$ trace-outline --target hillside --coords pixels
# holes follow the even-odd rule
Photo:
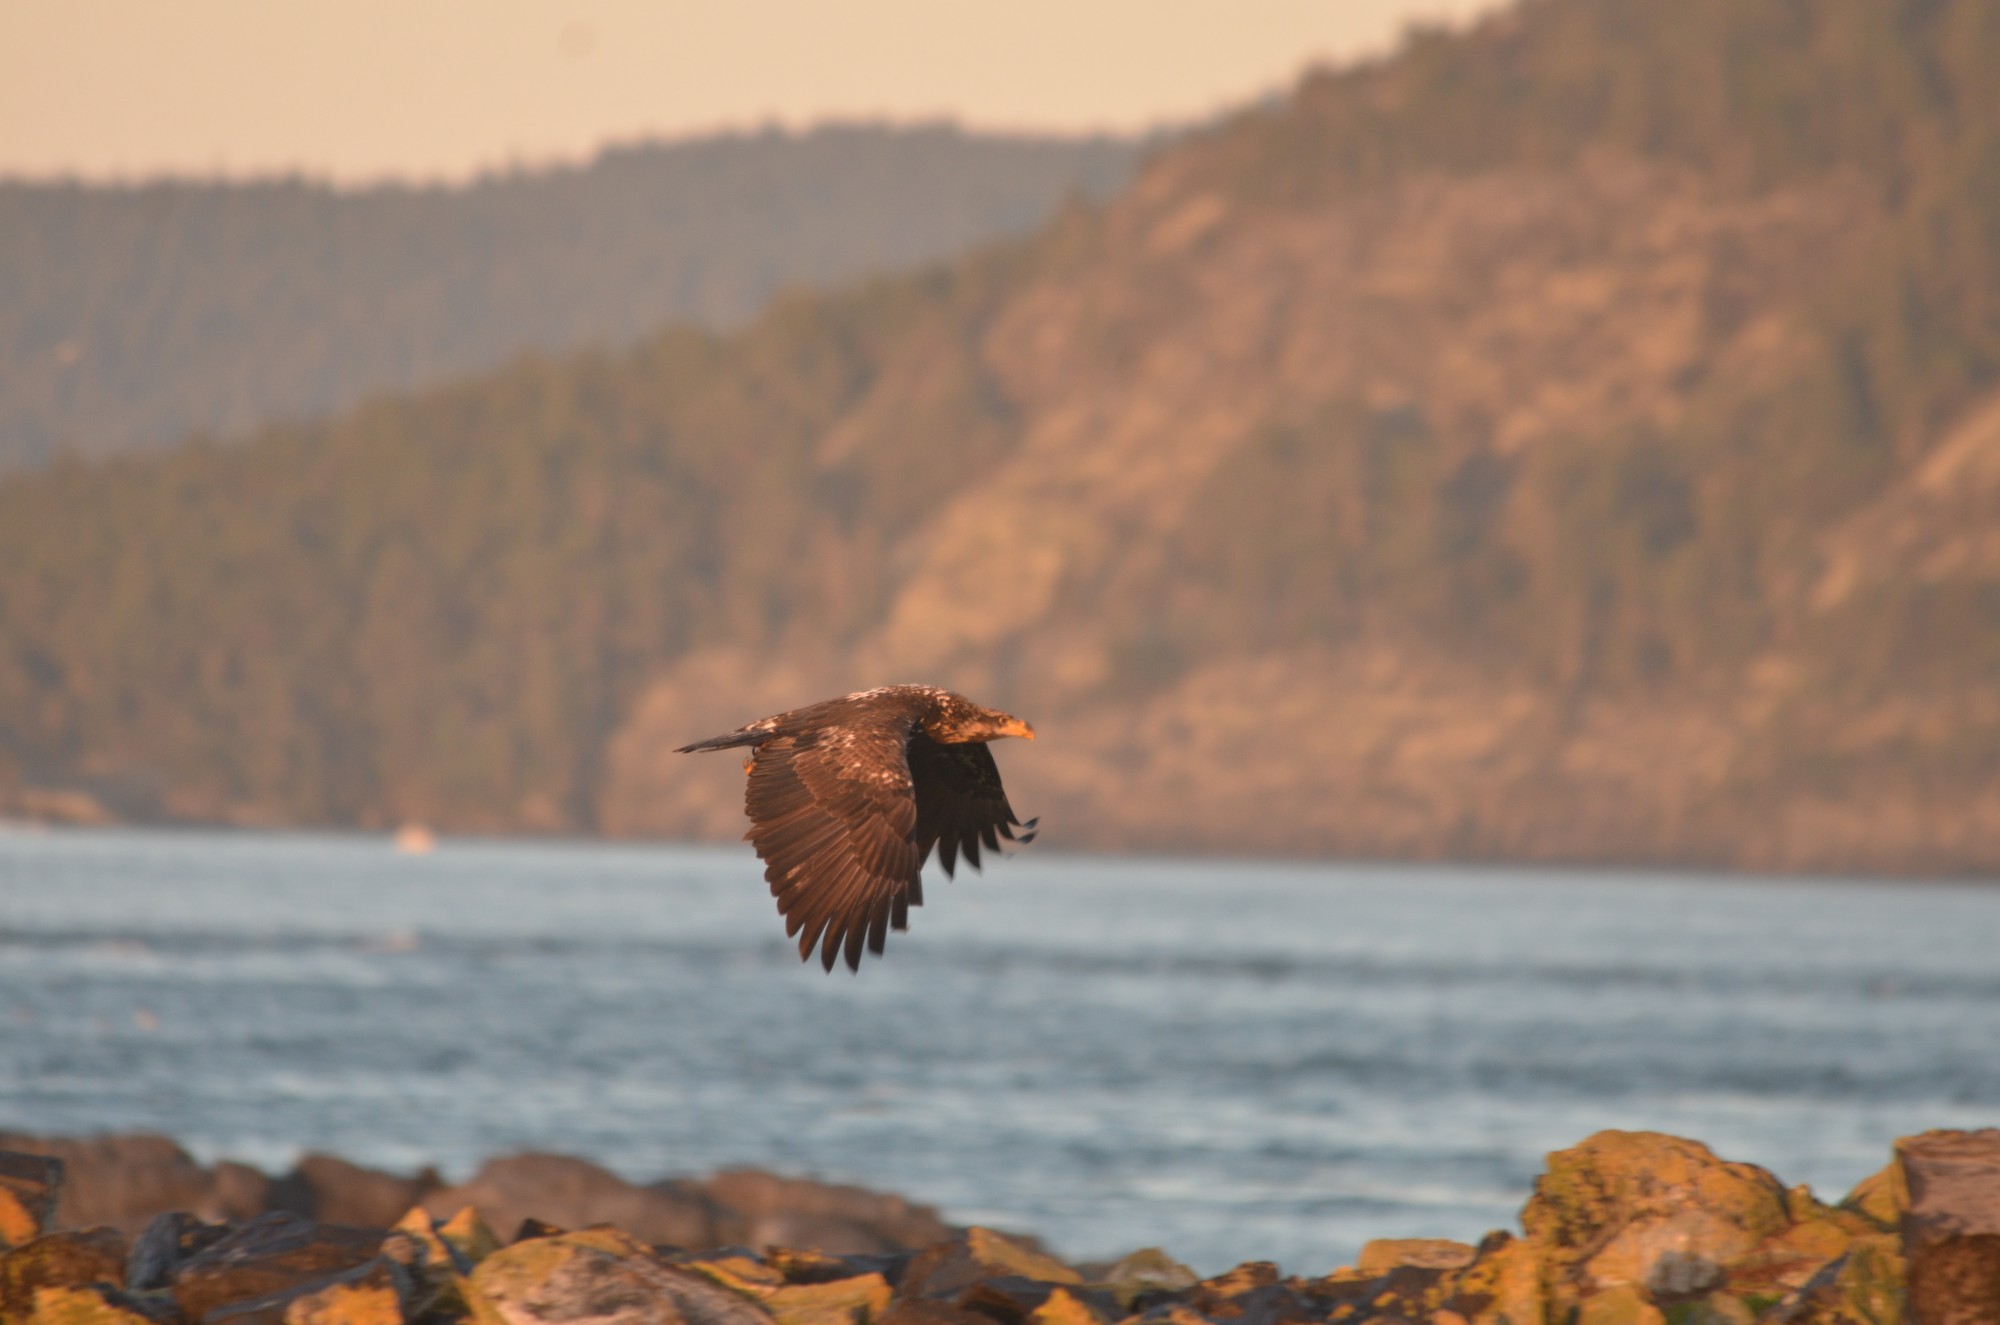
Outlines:
[[[522,361],[497,374],[226,447],[56,469],[0,484],[0,746],[26,809],[73,788],[138,816],[734,837],[741,789],[732,764],[668,755],[670,746],[803,699],[892,678],[942,681],[1034,719],[1044,739],[1002,754],[1011,784],[1055,845],[1927,872],[2000,871],[2000,87],[2000,0],[1828,0],[1821,4],[1536,0],[1462,35],[1422,34],[1384,63],[1307,78],[1292,97],[1168,148],[1116,199],[937,270],[786,301],[739,334],[672,331],[631,350]]]
[[[946,126],[896,128],[855,125],[795,134],[774,131],[614,149],[579,167],[506,173],[463,187],[340,189],[295,180],[258,183],[163,182],[121,187],[0,181],[0,470],[42,462],[66,446],[94,455],[179,441],[192,431],[219,436],[352,405],[369,396],[494,366],[521,352],[624,342],[678,319],[719,327],[743,322],[787,286],[828,283],[943,256],[1039,225],[1070,195],[1100,196],[1127,179],[1141,149],[1136,142],[971,134]]]

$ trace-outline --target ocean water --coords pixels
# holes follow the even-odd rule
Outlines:
[[[228,1156],[279,1169],[310,1148],[397,1170],[433,1163],[454,1179],[496,1153],[532,1148],[584,1155],[637,1180],[749,1164],[901,1191],[957,1219],[1034,1232],[1074,1259],[1160,1245],[1207,1273],[1253,1257],[1318,1274],[1378,1235],[1474,1237],[1513,1222],[1546,1153],[1609,1127],[1676,1131],[1834,1197],[1883,1163],[1897,1134],[2000,1123],[2000,888],[1548,871],[1017,856],[946,885],[857,977],[798,964],[747,849],[454,842],[417,857],[361,837],[135,832],[0,833],[0,1127],[48,1133],[151,1129],[173,1134],[205,1161]]]

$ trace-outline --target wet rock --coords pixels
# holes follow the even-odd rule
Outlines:
[[[604,1228],[517,1243],[492,1255],[478,1266],[470,1281],[475,1317],[499,1325],[532,1325],[558,1321],[576,1325],[771,1325],[771,1318],[751,1302],[695,1272],[666,1263],[641,1242],[616,1229]]]
[[[151,1134],[112,1135],[83,1138],[41,1138],[17,1134],[0,1135],[0,1150],[20,1151],[60,1159],[65,1170],[53,1221],[55,1227],[111,1226],[135,1237],[156,1214],[177,1209],[210,1214],[211,1175],[169,1138]]]
[[[956,1307],[947,1302],[919,1297],[897,1297],[875,1325],[993,1325],[989,1318]]]
[[[1082,1277],[1070,1267],[1023,1242],[986,1228],[974,1227],[929,1246],[911,1259],[899,1291],[901,1295],[952,1299],[979,1281],[1010,1276],[1051,1284],[1082,1285]]]
[[[316,1153],[305,1156],[288,1175],[272,1184],[265,1209],[286,1210],[323,1222],[364,1227],[387,1227],[443,1185],[429,1168],[411,1178],[366,1168],[331,1155]]]
[[[1376,1239],[1365,1244],[1354,1267],[1365,1274],[1380,1275],[1402,1265],[1426,1269],[1461,1269],[1471,1264],[1477,1251],[1469,1244],[1441,1239]]]
[[[298,1286],[353,1270],[377,1258],[385,1236],[382,1231],[319,1224],[289,1213],[273,1212],[240,1227],[181,1263],[174,1271],[169,1288],[174,1299],[190,1317],[200,1321],[217,1308],[295,1293]]]
[[[1903,1222],[1903,1250],[1908,1266],[1908,1304],[1912,1325],[1992,1325],[2000,1320],[2000,1128],[1975,1131],[1933,1131],[1898,1141],[1897,1152],[1909,1199]]]
[[[420,1203],[437,1217],[473,1206],[490,1227],[511,1231],[531,1217],[566,1229],[605,1223],[616,1225],[644,1242],[692,1247],[716,1245],[714,1213],[703,1197],[684,1191],[634,1185],[598,1165],[570,1157],[530,1153],[489,1160],[465,1185],[426,1192]]]
[[[730,1170],[695,1186],[717,1212],[717,1240],[755,1247],[780,1246],[810,1249],[835,1254],[881,1254],[920,1249],[951,1236],[953,1231],[930,1207],[914,1204],[900,1197],[856,1187],[774,1175],[760,1170]],[[690,1184],[666,1183],[655,1188],[685,1190]]]
[[[134,1291],[149,1291],[167,1287],[181,1264],[227,1236],[230,1230],[227,1224],[207,1222],[187,1212],[168,1212],[153,1219],[133,1242],[127,1258],[124,1279],[127,1287]]]
[[[1661,1134],[1606,1131],[1569,1150],[1554,1152],[1522,1215],[1523,1226],[1539,1248],[1552,1299],[1547,1305],[1554,1317],[1613,1288],[1645,1289],[1666,1256],[1697,1257],[1719,1266],[1735,1261],[1790,1225],[1786,1191],[1770,1173],[1751,1165],[1721,1161],[1702,1144]]]
[[[18,1151],[0,1151],[0,1247],[20,1246],[38,1238],[52,1226],[58,1194],[65,1177],[64,1165],[58,1158]]]
[[[84,1231],[69,1231],[46,1234],[0,1255],[0,1321],[22,1320],[33,1313],[38,1290],[51,1287],[80,1288],[99,1283],[116,1288],[124,1286],[126,1251],[124,1237],[108,1227]]]

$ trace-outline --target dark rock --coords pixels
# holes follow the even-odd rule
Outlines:
[[[784,1246],[840,1254],[878,1254],[920,1249],[951,1236],[953,1230],[929,1207],[914,1204],[900,1197],[852,1186],[777,1176],[760,1170],[730,1170],[699,1184],[662,1183],[655,1190],[697,1190],[717,1211],[718,1239],[753,1246]]]
[[[562,1227],[537,1218],[529,1217],[522,1220],[509,1242],[517,1242],[540,1238],[559,1236],[568,1231]]]
[[[314,1153],[303,1158],[288,1175],[271,1184],[265,1209],[286,1210],[323,1222],[362,1227],[388,1227],[442,1186],[433,1170],[427,1169],[413,1177],[404,1177],[363,1167],[331,1155]]]
[[[898,1297],[874,1325],[992,1325],[989,1317],[961,1309],[946,1302],[919,1297]]]
[[[169,1212],[156,1217],[133,1242],[126,1263],[124,1281],[127,1288],[139,1292],[167,1288],[180,1264],[225,1238],[231,1230],[227,1224],[206,1222],[187,1212]]]
[[[491,1159],[465,1185],[429,1191],[420,1203],[439,1218],[470,1205],[495,1229],[517,1229],[530,1217],[560,1227],[583,1228],[602,1223],[613,1224],[645,1242],[692,1247],[712,1246],[718,1241],[713,1210],[705,1198],[683,1191],[633,1185],[600,1166],[570,1157],[531,1153]]]
[[[794,1284],[818,1284],[870,1274],[878,1274],[892,1286],[899,1285],[913,1254],[907,1252],[873,1255],[835,1254],[799,1248],[773,1247],[764,1259],[786,1282]]]
[[[1903,1220],[1903,1249],[1908,1265],[1909,1308],[1912,1325],[1991,1325],[2000,1319],[2000,1129],[1974,1131],[1935,1131],[1899,1140],[1896,1148],[1908,1191],[1908,1208]]]
[[[34,1310],[37,1289],[48,1287],[78,1288],[100,1283],[114,1288],[123,1287],[126,1256],[125,1238],[113,1229],[100,1227],[92,1230],[50,1233],[0,1255],[0,1321],[25,1320]]]
[[[199,1318],[202,1325],[401,1325],[410,1296],[408,1278],[401,1266],[380,1255],[354,1268],[292,1282],[261,1297],[214,1307]]]
[[[386,1235],[381,1231],[320,1224],[289,1213],[275,1211],[234,1230],[178,1265],[169,1286],[175,1299],[189,1316],[199,1321],[216,1308],[285,1294],[304,1283],[326,1280],[376,1259]]]
[[[978,1282],[1012,1276],[1050,1284],[1080,1285],[1083,1281],[1075,1270],[1026,1244],[989,1229],[974,1227],[931,1245],[912,1258],[899,1289],[899,1295],[953,1299]]]
[[[23,1245],[39,1237],[52,1226],[59,1191],[64,1181],[65,1169],[59,1158],[16,1150],[0,1150],[0,1247]]]
[[[960,1309],[985,1316],[1001,1325],[1019,1325],[1045,1303],[1053,1291],[1065,1291],[1057,1284],[1016,1275],[1001,1275],[974,1283],[959,1293],[953,1304]],[[1117,1305],[1108,1292],[1101,1291],[1097,1293],[1108,1313]],[[1082,1294],[1087,1290],[1076,1288],[1076,1294]]]
[[[111,1135],[85,1138],[42,1138],[8,1133],[0,1136],[0,1148],[53,1157],[63,1162],[64,1177],[53,1221],[58,1228],[108,1225],[134,1237],[160,1212],[179,1210],[211,1213],[212,1176],[169,1138],[150,1134]]]

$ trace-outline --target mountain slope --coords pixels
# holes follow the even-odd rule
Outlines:
[[[350,192],[296,181],[246,184],[160,183],[125,188],[0,182],[0,446],[0,469],[43,461],[66,445],[95,454],[178,441],[192,431],[220,435],[351,405],[368,396],[493,366],[521,352],[624,342],[674,319],[718,326],[742,322],[788,285],[825,283],[934,258],[1039,224],[1070,194],[1102,195],[1129,175],[1137,143],[967,134],[946,125],[903,129],[849,125],[795,135],[773,132],[610,150],[584,166],[490,177],[465,188],[384,187]]]
[[[886,680],[938,680],[1034,719],[1045,739],[1003,756],[1016,798],[1057,844],[1919,871],[2000,870],[2000,149],[2000,5],[1993,0],[1833,0],[1821,5],[1538,0],[1462,36],[1424,36],[1381,65],[1308,79],[1287,105],[1246,115],[1166,151],[1116,200],[940,270],[788,302],[738,336],[671,333],[633,351],[544,362],[229,448],[55,471],[0,485],[0,709],[18,803],[79,787],[133,814],[735,836],[741,785],[731,769],[665,752],[687,739],[815,696]]]

